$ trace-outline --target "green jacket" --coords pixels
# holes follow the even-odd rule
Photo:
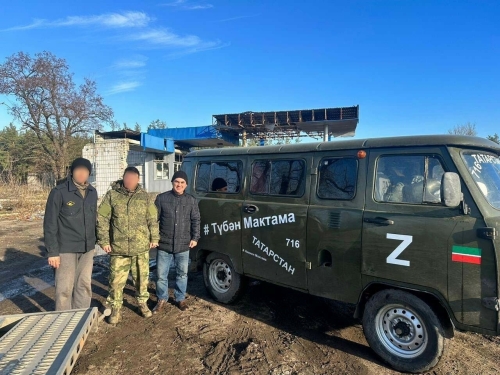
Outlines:
[[[112,189],[108,191],[98,209],[97,242],[101,247],[111,245],[112,250],[111,255],[123,255],[132,256],[143,253],[149,250],[150,243],[158,243],[160,238],[157,217],[157,210],[153,201],[145,190],[139,185],[135,191],[130,192],[124,188],[122,180],[116,182],[112,185]]]

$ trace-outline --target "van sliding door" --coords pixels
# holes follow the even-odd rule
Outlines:
[[[332,299],[353,303],[357,302],[361,288],[361,236],[367,158],[358,159],[357,150],[344,150],[315,153],[313,167],[315,174],[312,181],[307,228],[307,259],[311,265],[308,271],[308,288],[310,293]]]
[[[306,225],[308,204],[311,156],[299,155],[256,155],[249,158],[248,173],[249,181],[247,194],[243,207],[242,249],[243,265],[246,274],[275,283],[305,290],[306,286]]]

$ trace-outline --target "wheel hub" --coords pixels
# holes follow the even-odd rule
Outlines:
[[[403,321],[398,321],[394,326],[394,330],[397,335],[401,338],[404,338],[410,335],[411,333],[411,329],[409,324]]]
[[[392,305],[382,308],[377,314],[375,323],[378,336],[383,345],[392,353],[405,358],[415,358],[424,350],[427,344],[427,331],[421,318],[413,311],[405,307],[398,305]]]
[[[230,266],[224,261],[220,259],[216,259],[211,262],[209,268],[209,280],[211,285],[216,292],[221,293],[226,293],[229,289],[231,285],[232,279],[232,270]]]
[[[223,270],[221,270],[217,272],[217,279],[222,282],[224,282],[227,277],[226,272]]]

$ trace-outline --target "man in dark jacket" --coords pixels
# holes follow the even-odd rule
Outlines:
[[[97,191],[87,182],[92,168],[89,160],[82,158],[76,158],[71,165],[71,176],[52,190],[47,201],[44,219],[44,235],[45,245],[48,252],[48,262],[55,270],[55,285],[56,311],[62,310],[86,308],[90,307],[91,297],[91,278],[96,240],[96,223]]]
[[[200,237],[200,215],[197,201],[192,195],[185,193],[188,182],[188,178],[185,172],[177,170],[172,179],[173,189],[157,196],[155,203],[157,208],[160,228],[160,240],[157,255],[157,273],[158,277],[156,293],[159,301],[153,310],[154,315],[164,309],[168,300],[168,275],[171,263],[175,261],[176,279],[174,294],[176,305],[183,311],[187,308],[185,297],[187,286],[187,278],[189,255],[189,249],[195,247]]]

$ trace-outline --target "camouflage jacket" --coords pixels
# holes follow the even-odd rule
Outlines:
[[[107,192],[98,210],[97,238],[99,246],[111,245],[112,249],[111,255],[124,255],[131,256],[143,253],[149,250],[149,243],[159,243],[159,229],[157,219],[157,210],[152,199],[140,185],[134,192],[130,192],[124,188],[122,180],[114,183],[111,190]]]

